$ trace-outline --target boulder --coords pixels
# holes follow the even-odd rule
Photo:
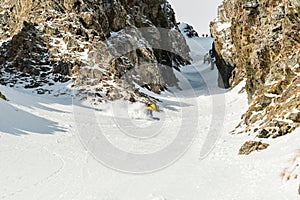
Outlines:
[[[256,141],[247,141],[247,142],[243,144],[239,151],[239,155],[248,155],[253,152],[256,151],[258,151],[266,149],[269,145],[270,144],[263,143],[259,141],[260,142]]]

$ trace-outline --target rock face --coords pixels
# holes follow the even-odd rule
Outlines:
[[[7,100],[5,96],[0,92],[0,99]]]
[[[250,106],[249,110],[243,116],[243,120],[240,125],[246,132],[256,132],[257,135],[264,138],[281,136],[289,133],[299,126],[300,95],[300,20],[299,16],[300,12],[300,2],[296,0],[283,1],[267,0],[258,1],[254,0],[224,0],[223,4],[218,9],[218,17],[215,21],[211,23],[211,31],[214,38],[214,52],[217,59],[216,63],[220,73],[220,83],[225,87],[233,87],[245,79],[246,83],[246,89]]]
[[[266,149],[269,145],[269,144],[264,143],[256,141],[249,141],[245,143],[244,144],[240,149],[239,151],[239,155],[248,155],[253,152],[256,151],[258,151]]]
[[[194,30],[193,26],[192,26],[188,24],[186,24],[183,30],[186,35],[190,38],[195,37],[199,37],[198,33]]]
[[[31,0],[6,0],[0,2],[0,34],[1,41],[0,63],[2,76],[0,83],[13,86],[24,82],[28,83],[26,87],[32,88],[56,82],[65,82],[72,78],[73,86],[79,89],[85,88],[87,94],[96,91],[112,99],[124,97],[130,98],[139,94],[133,83],[140,85],[158,93],[168,86],[177,86],[177,80],[171,68],[190,63],[189,50],[183,36],[179,33],[172,8],[166,0],[144,0],[140,1],[132,0],[43,0],[39,1]],[[126,92],[122,92],[125,87]]]

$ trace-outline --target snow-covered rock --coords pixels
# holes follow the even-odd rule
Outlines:
[[[127,1],[105,1],[99,0],[93,1],[71,0],[62,1],[46,0],[37,1],[27,0],[6,1],[0,2],[0,31],[1,39],[0,64],[1,68],[0,83],[6,85],[40,89],[46,85],[50,85],[71,80],[73,87],[80,91],[84,98],[90,93],[99,93],[103,96],[102,100],[132,97],[138,98],[140,94],[135,90],[133,82],[138,84],[158,93],[164,90],[166,86],[175,86],[178,81],[170,68],[190,63],[189,50],[183,37],[178,30],[173,9],[166,0],[144,1],[131,0]],[[126,82],[124,75],[129,71],[135,74],[134,79]],[[53,93],[50,89],[47,93]]]
[[[294,131],[299,126],[300,104],[299,96],[300,92],[299,81],[300,83],[299,68],[300,53],[299,44],[299,11],[300,6],[298,0],[293,0],[286,2],[263,1],[249,0],[239,0],[235,1],[225,0],[222,5],[218,8],[218,18],[211,23],[211,31],[214,38],[214,52],[216,59],[216,64],[220,73],[220,79],[225,87],[233,87],[246,79],[246,84],[245,88],[248,94],[248,100],[250,104],[250,108],[243,116],[243,132],[255,133],[258,137],[270,137],[274,138],[288,134]]]

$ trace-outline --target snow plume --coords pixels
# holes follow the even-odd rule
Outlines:
[[[146,106],[144,103],[138,102],[132,103],[128,101],[122,100],[117,100],[119,101],[115,101],[108,104],[102,104],[99,108],[98,110],[102,110],[104,113],[105,114],[112,117],[123,118],[138,119],[142,119],[146,118]]]
[[[128,113],[130,118],[131,117],[133,119],[145,118],[147,117],[146,114],[145,104],[141,103],[132,103],[134,104],[130,104],[128,108]]]

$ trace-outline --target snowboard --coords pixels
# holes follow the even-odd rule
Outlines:
[[[148,117],[146,118],[133,118],[136,120],[143,120],[154,121],[158,121],[161,119],[157,117]]]
[[[157,117],[153,117],[149,119],[156,120],[157,120],[157,121],[161,119]]]

